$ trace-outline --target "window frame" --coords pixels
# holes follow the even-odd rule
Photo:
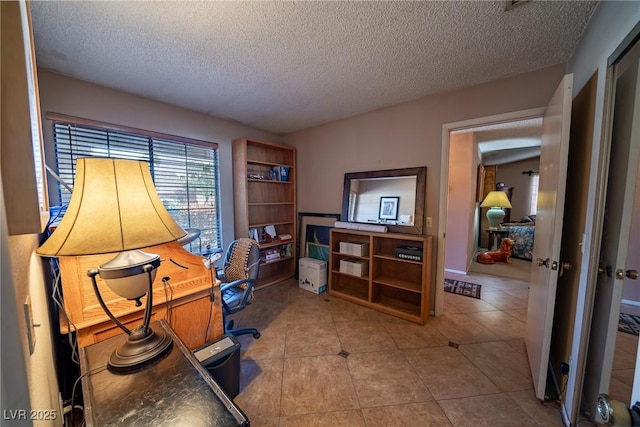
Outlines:
[[[530,192],[529,207],[528,212],[529,210],[529,215],[536,215],[537,209],[538,196],[539,186],[539,173],[532,173],[530,176],[531,179],[529,184],[530,188]]]
[[[122,158],[137,158],[148,162],[159,195],[168,211],[183,228],[199,228],[202,232],[201,237],[184,248],[197,253],[207,252],[222,246],[220,165],[218,143],[211,142],[81,118],[55,113],[47,113],[45,118],[51,121],[56,173],[60,174],[60,157],[64,156],[67,163],[63,169],[68,169],[64,181],[72,186],[75,173],[74,159],[78,157],[87,157],[83,154],[77,155],[72,154],[73,146],[77,142],[71,136],[64,142],[70,149],[69,153],[58,154],[59,126],[70,126],[89,135],[93,130],[100,134],[96,140],[96,147],[111,150],[111,144],[117,145],[118,136],[126,139],[124,146],[129,142],[139,142],[137,151],[134,147]],[[196,164],[206,172],[209,167],[213,180],[209,185],[202,185],[202,180],[197,184],[190,184],[189,178]],[[167,194],[173,190],[175,194],[179,194],[181,185],[185,187],[186,196],[180,208],[168,206]],[[206,193],[204,208],[199,202],[191,205],[190,191],[197,187]],[[183,184],[175,186],[173,180],[167,180],[167,173],[184,173],[185,180]],[[206,229],[195,225],[199,213],[202,219],[203,212],[207,219],[211,214],[214,218]],[[62,197],[63,182],[57,181],[57,195],[62,206],[70,196]],[[156,173],[164,178],[164,184],[156,182]],[[119,157],[106,151],[104,157]],[[84,145],[91,148],[91,140]],[[161,150],[166,154],[157,154]],[[113,141],[108,137],[113,134]],[[137,154],[146,157],[141,159]]]

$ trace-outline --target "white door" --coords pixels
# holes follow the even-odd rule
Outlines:
[[[615,82],[615,96],[611,134],[611,146],[600,258],[600,265],[603,271],[598,277],[594,305],[591,334],[583,394],[590,412],[601,417],[596,408],[599,393],[608,394],[610,382],[624,280],[628,270],[631,277],[640,267],[640,260],[627,258],[627,251],[630,239],[638,239],[638,236],[630,236],[631,223],[638,178],[638,164],[640,157],[640,69],[637,55],[633,61],[623,61],[617,66]],[[634,381],[631,402],[624,402],[628,407],[640,399],[640,382],[637,377],[639,373],[636,366],[636,377]]]
[[[565,76],[548,104],[543,117],[539,185],[532,267],[527,319],[526,344],[536,395],[538,399],[544,399],[556,293],[562,230],[569,142],[573,75]]]

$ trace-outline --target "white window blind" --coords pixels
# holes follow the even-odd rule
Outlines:
[[[76,159],[80,157],[109,157],[140,160],[147,161],[158,193],[164,205],[176,222],[184,228],[196,228],[201,230],[200,239],[193,242],[187,249],[195,252],[204,250],[209,246],[213,248],[221,247],[220,228],[218,152],[217,145],[193,144],[147,135],[63,122],[54,121],[53,126],[57,173],[63,181],[73,187]],[[72,195],[58,183],[58,197],[61,205],[67,205]]]

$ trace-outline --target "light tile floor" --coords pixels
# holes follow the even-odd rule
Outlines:
[[[635,368],[636,354],[638,346],[638,336],[618,331],[617,334],[609,391],[609,397],[622,402],[631,407],[631,397]]]
[[[263,336],[256,341],[251,335],[241,336],[241,392],[234,400],[250,418],[252,426],[349,426],[385,427],[393,426],[562,426],[559,409],[553,404],[543,404],[535,398],[524,343],[528,288],[527,282],[480,275],[451,277],[482,284],[482,300],[445,293],[444,316],[431,318],[422,326],[374,311],[324,294],[316,295],[298,288],[294,279],[255,291],[254,303],[233,317],[237,326],[256,326]]]
[[[635,363],[639,337],[618,331],[617,336],[609,392],[611,398],[625,403],[630,407],[633,381],[635,370]],[[620,312],[637,315],[640,315],[640,307],[625,304],[621,304]]]

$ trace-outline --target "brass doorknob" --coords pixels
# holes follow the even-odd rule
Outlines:
[[[564,273],[564,272],[568,271],[572,269],[572,265],[570,263],[561,261],[559,264],[559,275],[562,277]]]
[[[628,270],[624,271],[623,269],[620,269],[616,270],[616,279],[620,280],[624,280],[625,276],[630,279],[634,280],[638,279],[639,275],[637,270]]]
[[[537,266],[540,267],[544,266],[548,268],[549,266],[549,258],[544,259],[544,260],[541,258],[537,258],[536,261]]]

